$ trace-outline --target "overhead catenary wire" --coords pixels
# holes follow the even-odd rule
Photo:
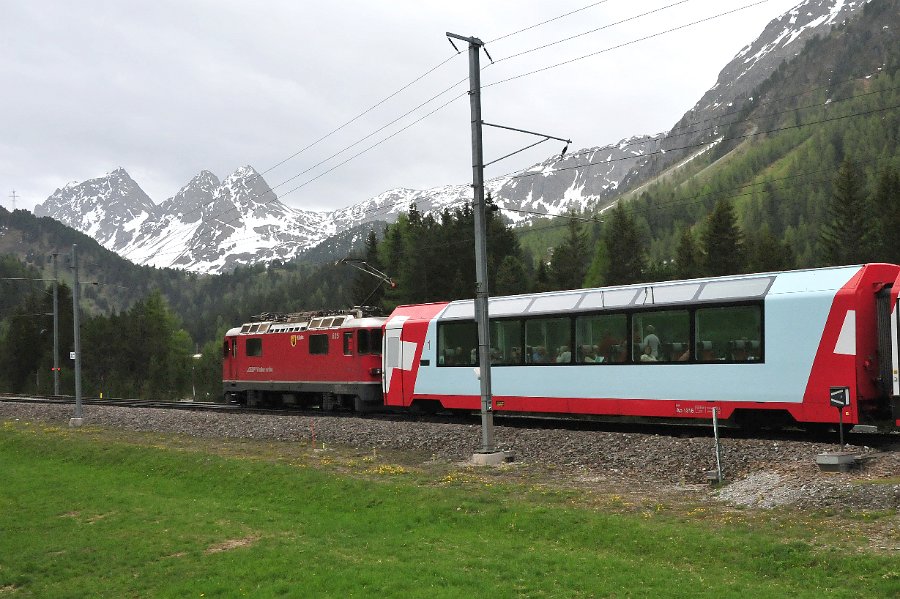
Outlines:
[[[781,131],[801,128],[811,126],[897,109],[900,105],[894,105],[825,119],[743,134],[732,137],[724,137],[713,143],[719,143],[774,133]],[[701,147],[710,145],[709,140],[704,142],[643,154],[581,164],[568,167],[563,167],[547,172],[526,173],[512,176],[513,179],[550,174],[558,172],[581,169],[606,163],[637,159],[664,153]],[[169,252],[155,252],[151,257],[177,253],[182,254],[188,249]],[[239,216],[229,221],[219,221],[221,225],[229,226],[233,223],[239,221],[243,218]],[[364,212],[372,212],[384,210],[384,206]],[[401,205],[402,201],[390,205],[394,207]],[[250,236],[239,240],[251,239],[256,236]],[[836,101],[826,106],[836,106]]]
[[[577,34],[535,47],[518,52],[498,59],[491,64],[495,65],[505,61],[513,59],[563,43],[622,24],[642,18],[691,1],[692,0],[679,0],[665,6],[661,7],[635,15]]]
[[[482,85],[483,89],[503,84],[567,65],[618,49],[681,30],[735,13],[769,1],[767,0],[758,0],[758,1],[730,10],[661,31],[635,39],[624,42],[578,57],[536,69],[497,81]]]
[[[251,194],[250,199],[257,199],[267,194],[271,194],[276,197],[275,190],[289,182],[295,180],[303,175],[324,164],[356,146],[399,121],[419,109],[432,102],[449,91],[466,81],[465,77],[427,100],[388,123],[347,146],[334,153],[310,167],[297,174],[290,177],[276,184],[261,192]],[[339,127],[319,140],[300,150],[293,155],[287,158],[258,174],[250,180],[262,177],[262,174],[269,172],[320,141],[331,135],[362,116],[370,111],[411,86],[453,59],[455,55],[433,67],[381,101],[367,109],[343,125]],[[285,192],[281,193],[282,197],[298,190],[328,174],[340,167],[348,163],[360,155],[383,143],[397,134],[408,129],[412,124],[416,124],[428,116],[434,114],[438,110],[433,110],[425,117],[418,119],[410,125],[408,125],[374,145],[342,162],[324,172],[317,175],[300,185],[296,186]],[[603,2],[597,2],[542,22],[530,27],[496,38],[494,41],[507,38],[522,32],[558,19],[591,7],[601,4]],[[670,5],[665,7],[637,15],[621,21],[622,22],[634,20],[642,16],[663,10],[674,5]],[[703,22],[747,7],[740,8],[695,22],[696,23]],[[201,206],[191,212],[201,212],[204,207]],[[679,4],[689,0],[682,0],[674,4]],[[553,43],[555,44],[567,40],[561,40]],[[490,85],[496,85],[503,82],[497,82]],[[768,0],[761,0],[758,4]],[[689,24],[681,27],[681,28],[689,26]],[[660,35],[664,32],[655,35]]]
[[[413,86],[457,57],[459,53],[457,52],[423,72],[401,87],[327,133],[259,173],[260,177],[283,165],[289,161],[334,135]],[[494,39],[493,42],[509,38],[524,32],[599,5],[604,3],[608,0],[602,0],[594,3],[504,35]],[[338,153],[338,155],[361,142],[413,112],[466,80],[463,79],[430,99],[424,103],[411,110]],[[316,167],[320,163],[304,171],[301,175]],[[289,181],[297,177],[292,177]]]

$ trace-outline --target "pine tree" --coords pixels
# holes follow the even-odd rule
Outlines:
[[[737,219],[732,204],[724,200],[719,200],[707,218],[703,239],[705,275],[716,276],[740,273],[746,271],[746,263],[743,233],[737,223]]]
[[[876,260],[900,264],[900,244],[895,240],[900,233],[900,171],[889,167],[882,171],[879,177],[874,198],[874,213],[879,215],[878,240],[878,250]]]
[[[871,259],[871,246],[873,221],[864,189],[864,182],[855,163],[848,159],[842,162],[834,182],[831,200],[828,206],[827,217],[820,229],[820,248],[825,264],[834,265],[861,263]]]
[[[515,256],[507,255],[504,258],[496,272],[494,280],[489,283],[491,295],[512,295],[526,292],[527,283],[527,279],[524,266],[521,260]]]
[[[691,230],[689,227],[684,227],[676,249],[675,263],[676,277],[683,279],[696,278],[702,276],[703,262],[703,255]]]
[[[568,234],[565,240],[553,250],[553,256],[550,271],[550,276],[553,286],[558,290],[582,288],[587,268],[588,244],[587,235],[578,221],[576,213],[569,213]]]
[[[604,241],[606,252],[608,257],[607,268],[604,278],[607,285],[616,285],[642,282],[647,263],[646,250],[633,217],[620,202],[611,212],[609,222]]]
[[[764,272],[794,269],[796,260],[792,249],[789,244],[776,238],[765,225],[758,234],[751,236],[748,240],[748,264],[750,272]]]
[[[377,279],[370,274],[357,270],[354,276],[351,292],[354,305],[360,305],[379,306],[384,294],[384,287],[385,283]],[[377,235],[374,230],[369,232],[365,240],[363,260],[372,268],[385,272],[379,259]]]

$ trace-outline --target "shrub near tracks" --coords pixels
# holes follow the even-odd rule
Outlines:
[[[601,511],[584,506],[575,491],[553,490],[543,485],[495,483],[474,472],[447,464],[435,470],[381,461],[377,455],[324,452],[273,442],[220,441],[85,428],[73,430],[6,420],[0,429],[0,463],[4,464],[4,483],[0,489],[0,592],[14,596],[404,596],[755,596],[894,596],[900,587],[895,559],[866,552],[849,540],[839,547],[826,545],[828,522],[734,514],[715,518],[702,508],[634,510],[610,500]],[[246,457],[225,457],[217,452],[238,450]]]

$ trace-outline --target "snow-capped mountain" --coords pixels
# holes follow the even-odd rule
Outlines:
[[[131,241],[134,224],[146,218],[155,208],[153,202],[124,169],[120,167],[104,176],[79,183],[72,182],[57,190],[42,204],[36,206],[34,212],[37,217],[49,216],[92,237],[107,248],[124,247]]]
[[[334,233],[335,229],[321,213],[293,209],[281,203],[260,174],[248,165],[240,168],[220,182],[211,172],[205,170],[195,177],[173,197],[162,203],[140,223],[129,243],[119,247],[106,247],[137,263],[163,267],[172,267],[203,272],[219,272],[231,270],[237,265],[291,258]]]
[[[328,213],[298,210],[284,205],[258,172],[245,165],[221,181],[208,171],[201,172],[172,197],[156,206],[121,167],[103,177],[60,188],[34,210],[37,216],[50,216],[91,236],[107,248],[139,264],[215,273],[230,271],[237,265],[291,259],[339,233],[345,235],[368,223],[392,222],[414,202],[421,212],[439,212],[471,201],[471,188],[467,184],[422,190],[395,188],[352,206]],[[671,131],[651,136],[637,136],[614,144],[575,151],[561,157],[556,155],[522,172],[486,182],[486,189],[514,222],[526,221],[536,214],[559,214],[568,210],[608,204],[623,191],[634,188],[663,171],[710,149],[744,103],[751,101],[750,94],[785,60],[795,56],[811,36],[826,33],[867,3],[862,0],[806,0],[770,23],[759,37],[744,49],[722,70],[715,85],[680,120]]]

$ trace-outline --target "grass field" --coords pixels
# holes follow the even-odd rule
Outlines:
[[[453,464],[423,465],[422,461],[358,450],[317,451],[288,444],[206,440],[90,429],[69,430],[36,423],[0,423],[0,599],[24,597],[722,597],[900,597],[900,567],[897,557],[869,550],[865,537],[871,519],[895,520],[893,513],[857,518],[779,510],[764,513],[679,505],[648,504],[542,483],[525,476],[503,477]]]

